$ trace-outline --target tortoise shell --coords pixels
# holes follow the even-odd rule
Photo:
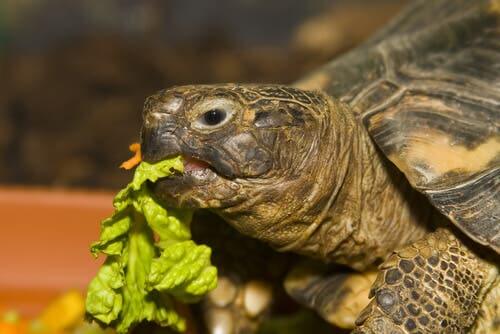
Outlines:
[[[298,88],[320,89],[350,105],[383,153],[403,172],[414,187],[427,196],[431,203],[472,239],[500,253],[500,0],[439,0],[429,1],[421,0],[411,6],[386,28],[363,45],[331,63],[297,83]]]

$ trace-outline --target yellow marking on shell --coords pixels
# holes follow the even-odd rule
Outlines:
[[[481,171],[492,161],[500,156],[500,136],[491,138],[472,149],[462,146],[453,144],[448,136],[441,134],[434,134],[430,133],[420,140],[416,140],[411,142],[400,152],[399,156],[391,155],[390,158],[400,169],[412,179],[415,173],[412,166],[424,164],[427,168],[417,170],[426,177],[428,182],[449,172],[465,172],[472,173]]]

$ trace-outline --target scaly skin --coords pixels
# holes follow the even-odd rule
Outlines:
[[[210,166],[191,169],[182,175],[156,183],[153,190],[168,206],[199,208],[208,208],[244,234],[264,241],[280,251],[292,251],[329,263],[345,264],[358,271],[372,269],[396,249],[404,249],[430,235],[431,206],[412,189],[402,174],[381,156],[362,125],[347,106],[320,92],[312,92],[282,86],[262,85],[230,85],[184,86],[163,91],[149,98],[145,105],[142,143],[145,161],[155,161],[178,154],[205,162]],[[465,288],[475,289],[469,296],[477,305],[481,305],[488,282],[480,280],[478,288],[469,281],[460,284]],[[213,112],[226,115],[212,124],[206,118]],[[449,313],[448,319],[461,322],[460,313]],[[483,261],[469,250],[471,261]],[[476,319],[478,308],[474,308],[469,319]],[[466,309],[466,303],[459,300],[457,308]],[[372,323],[365,311],[366,324]],[[384,320],[386,330],[392,327]],[[483,303],[488,311],[492,307]]]
[[[384,333],[465,333],[469,332],[480,333],[494,333],[500,331],[498,301],[493,295],[497,296],[500,289],[497,265],[486,257],[479,256],[448,229],[440,229],[421,240],[409,246],[394,252],[382,266],[376,281],[373,286],[370,295],[373,299],[357,320],[358,327],[353,333],[379,334]],[[483,312],[477,316],[482,307]]]
[[[281,86],[255,86],[222,85],[218,86],[184,86],[161,92],[148,99],[144,113],[143,146],[146,160],[157,160],[169,155],[181,154],[202,160],[211,165],[212,169],[157,183],[156,192],[168,205],[210,209],[243,233],[266,242],[282,251],[292,251],[330,262],[345,264],[357,270],[363,270],[382,260],[393,249],[419,239],[426,233],[430,207],[423,198],[413,191],[402,175],[378,153],[365,130],[346,106],[318,92],[309,92]],[[204,112],[214,108],[231,108],[235,116],[223,126],[207,130],[198,129],[193,125]]]

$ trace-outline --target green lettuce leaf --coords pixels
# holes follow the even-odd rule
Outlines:
[[[119,333],[126,333],[130,327],[143,320],[152,321],[165,326],[170,326],[179,331],[185,330],[185,323],[175,311],[171,299],[166,296],[163,298],[156,292],[150,293],[145,289],[150,269],[151,262],[156,254],[152,233],[141,216],[137,214],[134,220],[134,225],[129,235],[126,262],[125,279],[125,283],[122,291],[124,302],[122,311],[120,315],[120,321],[116,323],[116,328]]]
[[[100,240],[91,245],[91,251],[94,256],[97,256],[100,252],[108,255],[120,255],[122,252],[126,241],[126,237],[132,223],[132,219],[128,212],[118,212],[111,217],[104,220],[101,224]]]
[[[109,257],[100,269],[97,275],[91,282],[89,286],[86,301],[87,312],[97,319],[104,323],[108,324],[117,319],[123,306],[123,297],[120,293],[120,288],[122,288],[124,284],[124,279],[120,264],[113,257]]]
[[[178,210],[170,209],[168,210],[162,207],[150,193],[147,188],[142,188],[137,197],[137,202],[141,208],[143,214],[151,229],[155,232],[159,239],[158,246],[162,248],[170,244],[188,240],[191,240],[190,223],[192,216],[192,211],[188,210]]]
[[[91,252],[96,256],[100,253],[109,255],[95,278],[89,284],[86,301],[86,310],[88,318],[97,320],[102,324],[116,328],[118,333],[126,333],[141,321],[153,321],[162,326],[168,326],[178,331],[185,331],[185,320],[175,310],[173,301],[194,302],[216,286],[217,270],[210,262],[211,249],[206,246],[197,245],[191,240],[190,225],[192,214],[191,210],[167,209],[161,206],[147,186],[146,181],[155,182],[159,179],[183,171],[182,158],[178,157],[153,164],[142,162],[136,169],[133,181],[117,194],[113,202],[115,213],[101,223],[100,239],[91,245]]]
[[[165,248],[160,257],[153,260],[149,277],[150,288],[161,291],[167,292],[183,302],[194,302],[209,291],[215,288],[217,280],[217,271],[210,263],[211,248],[204,246],[197,246],[193,241],[186,241],[178,243],[172,244]]]
[[[161,178],[167,177],[171,175],[176,171],[183,172],[184,168],[182,160],[180,156],[178,157],[161,161],[154,164],[150,164],[146,162],[142,162],[137,168],[135,172],[134,178],[132,182],[132,186],[134,190],[139,190],[146,181],[148,180],[154,183]]]

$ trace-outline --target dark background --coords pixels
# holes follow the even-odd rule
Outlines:
[[[0,184],[114,189],[123,186],[130,178],[129,174],[117,168],[121,162],[129,157],[128,144],[138,140],[142,104],[145,97],[160,89],[180,84],[227,82],[255,82],[290,83],[308,71],[360,43],[397,12],[408,1],[386,0],[345,1],[333,0],[285,0],[279,1],[257,0],[157,0],[143,1],[121,0],[0,0]]]

